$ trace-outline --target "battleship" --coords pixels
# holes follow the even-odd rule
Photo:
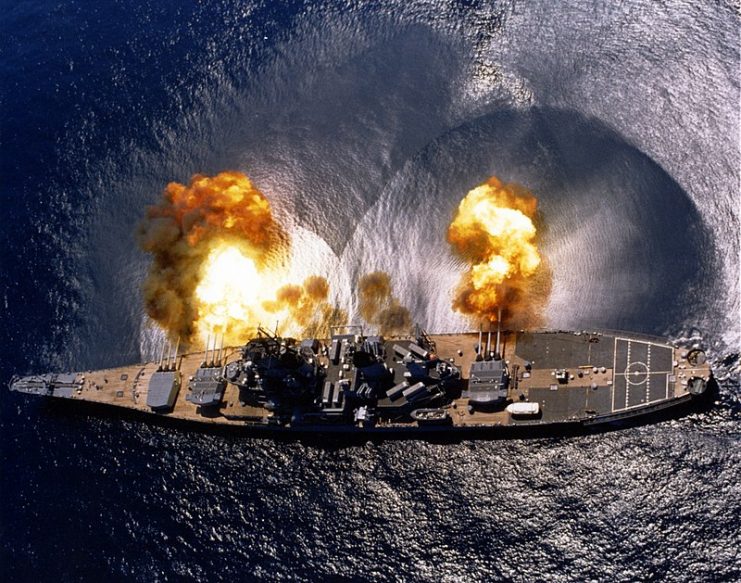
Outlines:
[[[538,429],[585,428],[619,424],[695,401],[706,392],[713,373],[700,346],[678,347],[658,338],[618,332],[493,330],[486,332],[430,335],[417,327],[408,336],[387,338],[365,334],[360,325],[333,328],[329,338],[288,339],[261,328],[244,346],[227,347],[217,337],[209,338],[202,351],[179,354],[179,345],[163,344],[158,361],[95,371],[41,374],[12,378],[10,390],[32,395],[105,405],[188,422],[268,431],[374,433],[449,432],[524,433]]]

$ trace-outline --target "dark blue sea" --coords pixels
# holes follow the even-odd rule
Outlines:
[[[741,577],[741,337],[739,151],[739,8],[737,2],[442,1],[346,2],[40,0],[2,3],[0,52],[0,579],[4,581],[139,581],[350,580],[373,581],[738,581]],[[542,251],[554,273],[547,325],[567,329],[611,328],[658,334],[706,348],[720,382],[707,406],[669,419],[597,433],[512,440],[291,440],[197,431],[10,394],[4,387],[12,374],[110,367],[149,358],[160,334],[143,313],[140,288],[149,264],[134,237],[145,206],[158,200],[166,183],[229,169],[245,171],[265,194],[297,245],[306,269],[330,276],[335,301],[352,313],[352,281],[377,268],[393,274],[396,296],[431,333],[463,328],[446,292],[461,274],[443,233],[464,193],[492,175],[526,185],[540,200]]]

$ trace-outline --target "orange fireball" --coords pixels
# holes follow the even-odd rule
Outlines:
[[[259,308],[261,301],[269,299],[284,282],[281,278],[290,248],[288,235],[273,217],[269,202],[244,174],[237,172],[224,172],[212,177],[195,174],[188,185],[173,182],[167,185],[160,203],[149,207],[140,229],[140,245],[154,257],[144,287],[144,299],[148,314],[173,337],[180,337],[186,344],[215,333],[226,334],[226,342],[238,342],[260,323],[275,322],[275,315]]]
[[[471,190],[461,202],[447,233],[448,240],[456,252],[470,265],[470,269],[462,278],[452,306],[460,312],[496,321],[499,308],[512,308],[522,294],[529,278],[535,274],[541,264],[541,259],[535,243],[536,229],[533,219],[537,209],[537,200],[526,189],[514,184],[504,184],[494,176],[483,184]]]

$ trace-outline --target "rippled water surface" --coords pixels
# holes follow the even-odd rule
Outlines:
[[[0,393],[0,572],[5,580],[213,580],[350,578],[368,580],[736,580],[741,578],[741,461],[739,365],[739,15],[735,3],[449,2],[248,3],[225,0],[204,5],[179,2],[41,2],[8,6],[0,23],[2,214],[0,261],[0,382],[18,372],[109,367],[146,358],[153,340],[138,293],[148,262],[135,245],[134,231],[144,206],[156,200],[166,182],[232,167],[250,174],[300,244],[306,268],[331,277],[336,301],[352,312],[351,284],[359,273],[380,268],[394,274],[397,296],[430,331],[461,330],[466,324],[450,310],[448,293],[461,271],[442,234],[463,194],[492,174],[527,185],[539,199],[543,222],[542,249],[555,273],[547,323],[555,327],[629,329],[704,344],[721,381],[709,407],[658,423],[588,435],[516,440],[281,440],[195,431]]]

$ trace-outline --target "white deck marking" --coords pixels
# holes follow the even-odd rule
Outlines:
[[[615,408],[615,382],[613,382],[612,407],[613,411],[636,408],[651,403],[650,384],[652,375],[664,375],[666,385],[665,398],[669,399],[669,390],[670,386],[669,377],[673,371],[651,371],[651,348],[671,350],[671,347],[646,341],[615,337],[613,360],[613,369],[614,381],[617,381],[619,377],[623,377],[625,381],[625,406],[619,409]],[[629,405],[630,391],[631,385],[639,386],[645,384],[645,400],[635,405]],[[631,347],[633,343],[646,345],[647,349],[646,363],[639,361],[631,362]],[[617,372],[617,346],[618,340],[627,343],[627,349],[625,367],[623,372]]]
[[[665,374],[666,383],[666,387],[665,398],[668,399],[669,397],[669,384],[670,386],[669,379],[670,375],[668,373],[666,376]]]
[[[625,402],[625,408],[628,409],[629,405],[630,384],[629,379],[626,374],[626,381],[625,385],[626,389]],[[626,370],[630,365],[631,343],[628,339],[627,354],[627,359],[626,363],[627,365]]]
[[[615,412],[615,380],[614,378],[611,387],[611,411]],[[614,342],[613,365],[613,376],[616,369],[616,355],[618,338],[614,338]]]
[[[626,378],[627,383],[638,386],[646,383],[649,375],[649,366],[641,361],[636,361],[628,364],[623,374]]]
[[[646,381],[646,391],[645,395],[646,399],[645,400],[647,404],[650,400],[650,375],[648,373]],[[647,348],[647,361],[646,366],[650,374],[651,361],[651,344],[649,344]]]

